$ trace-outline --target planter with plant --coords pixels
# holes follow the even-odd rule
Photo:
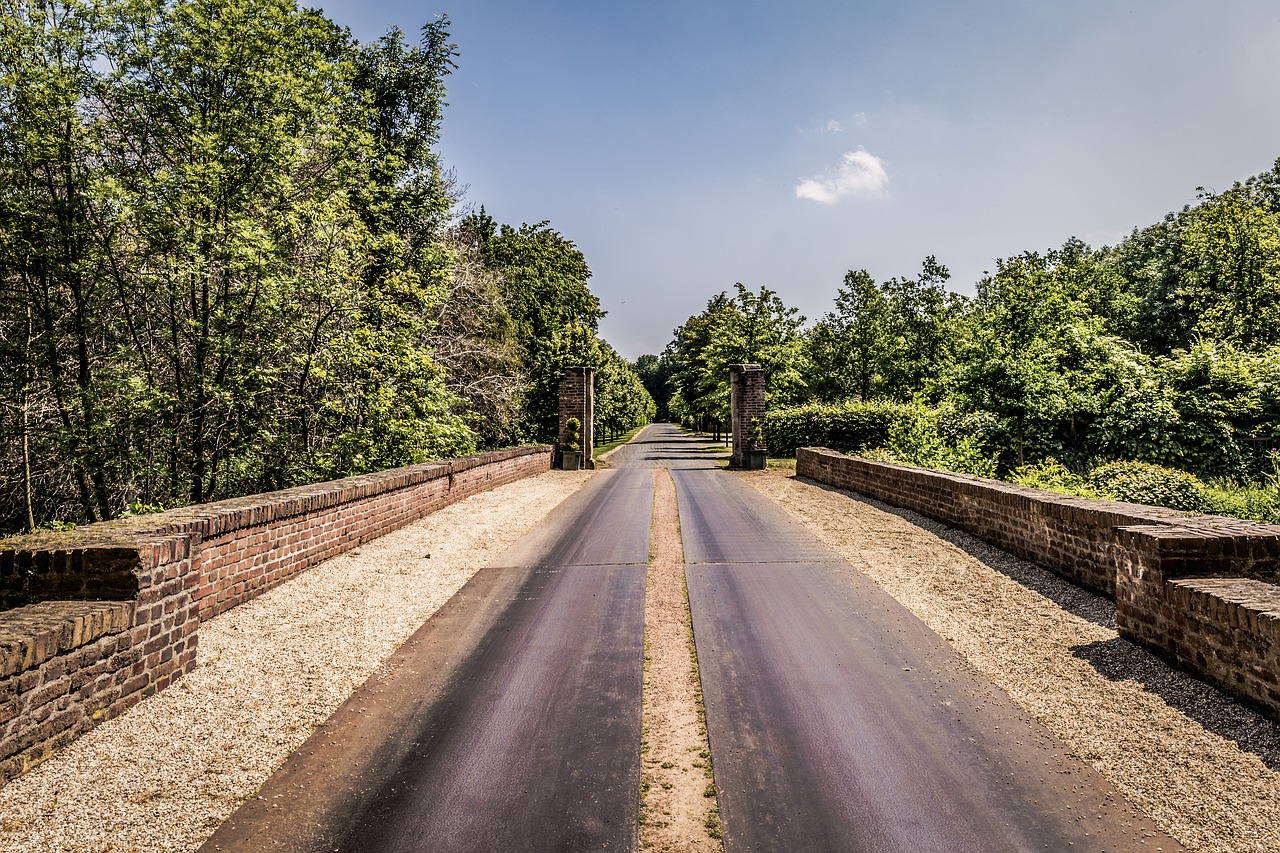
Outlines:
[[[569,418],[565,423],[564,440],[561,451],[561,467],[565,470],[579,470],[581,466],[581,450],[580,439],[581,421],[576,418]]]
[[[763,470],[766,466],[766,445],[762,422],[759,418],[753,417],[750,422],[747,438],[747,444],[743,456],[743,466],[749,470]]]

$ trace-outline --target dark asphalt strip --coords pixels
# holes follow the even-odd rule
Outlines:
[[[551,514],[545,523],[480,572],[400,649],[380,675],[370,679],[204,846],[204,850],[375,851],[536,851],[635,850],[637,835],[644,595],[653,489],[647,470],[603,472]]]
[[[1183,849],[1130,807],[1096,771],[1067,756],[1062,745],[996,687],[969,668],[936,634],[859,572],[833,555],[770,501],[722,471],[673,471],[678,489],[687,578],[726,851],[900,851],[904,853],[1050,850],[1115,851]],[[716,561],[698,564],[691,554],[702,554]],[[758,559],[734,561],[739,553]]]

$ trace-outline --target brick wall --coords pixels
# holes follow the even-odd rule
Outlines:
[[[1117,502],[1088,500],[972,476],[857,459],[822,448],[798,448],[796,474],[907,508],[965,530],[1001,548],[1043,565],[1080,586],[1115,599],[1120,634],[1280,720],[1280,573],[1280,526]]]
[[[0,542],[0,686],[0,784],[41,761],[98,722],[115,716],[195,668],[199,622],[252,598],[321,561],[405,525],[469,495],[549,469],[552,448],[539,446],[498,451],[140,517],[90,525],[65,533],[19,537]]]

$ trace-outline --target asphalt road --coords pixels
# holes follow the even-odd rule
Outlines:
[[[726,851],[856,851],[942,853],[1049,850],[1118,851],[1183,849],[1133,810],[1096,771],[1067,756],[1062,745],[997,688],[967,667],[941,639],[881,589],[825,547],[765,497],[722,470],[675,470],[689,594]]]
[[[644,586],[653,493],[648,471],[605,471],[555,510],[542,527],[480,572],[398,652],[384,674],[369,681],[204,845],[203,850],[370,851],[575,851],[636,849],[643,665]]]
[[[716,442],[709,438],[688,435],[672,424],[658,423],[647,426],[629,442],[620,446],[607,455],[606,466],[613,468],[633,467],[654,468],[715,468],[721,466],[730,454],[730,448],[723,442]]]
[[[936,634],[762,495],[715,466],[717,447],[656,424],[610,458],[611,466],[549,515],[546,523],[480,572],[308,741],[206,844],[203,850],[364,851],[634,851],[637,846],[644,600],[653,492],[648,467],[669,467],[676,482],[689,594],[726,850],[946,853],[1048,850],[1119,851],[1183,849],[1131,808],[1097,772],[1066,756],[1062,745],[989,682],[968,668]]]

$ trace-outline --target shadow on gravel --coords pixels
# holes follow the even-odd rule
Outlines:
[[[1213,733],[1236,744],[1241,749],[1257,756],[1271,771],[1280,772],[1280,723],[1272,721],[1199,679],[1175,669],[1142,648],[1116,636],[1108,640],[1071,647],[1072,655],[1090,664],[1102,676],[1113,682],[1131,681]],[[904,520],[957,547],[986,566],[1050,600],[1071,614],[1103,627],[1115,629],[1114,602],[1081,589],[1043,567],[1003,551],[969,534],[909,510],[895,507],[861,495],[801,477],[793,477],[806,484],[838,494]]]
[[[1099,674],[1113,682],[1129,681],[1138,683],[1144,691],[1155,695],[1168,705],[1217,735],[1233,742],[1242,749],[1256,755],[1270,770],[1280,772],[1280,723],[1272,721],[1204,682],[1173,668],[1150,653],[1124,639],[1118,638],[1075,646],[1071,650],[1074,656],[1089,663]]]
[[[984,565],[1048,599],[1067,612],[1100,626],[1112,629],[1116,627],[1113,602],[1074,585],[1046,568],[1004,551],[965,532],[907,509],[893,506],[859,494],[793,475],[794,479],[829,492],[837,493],[885,513],[892,514],[956,547]]]

